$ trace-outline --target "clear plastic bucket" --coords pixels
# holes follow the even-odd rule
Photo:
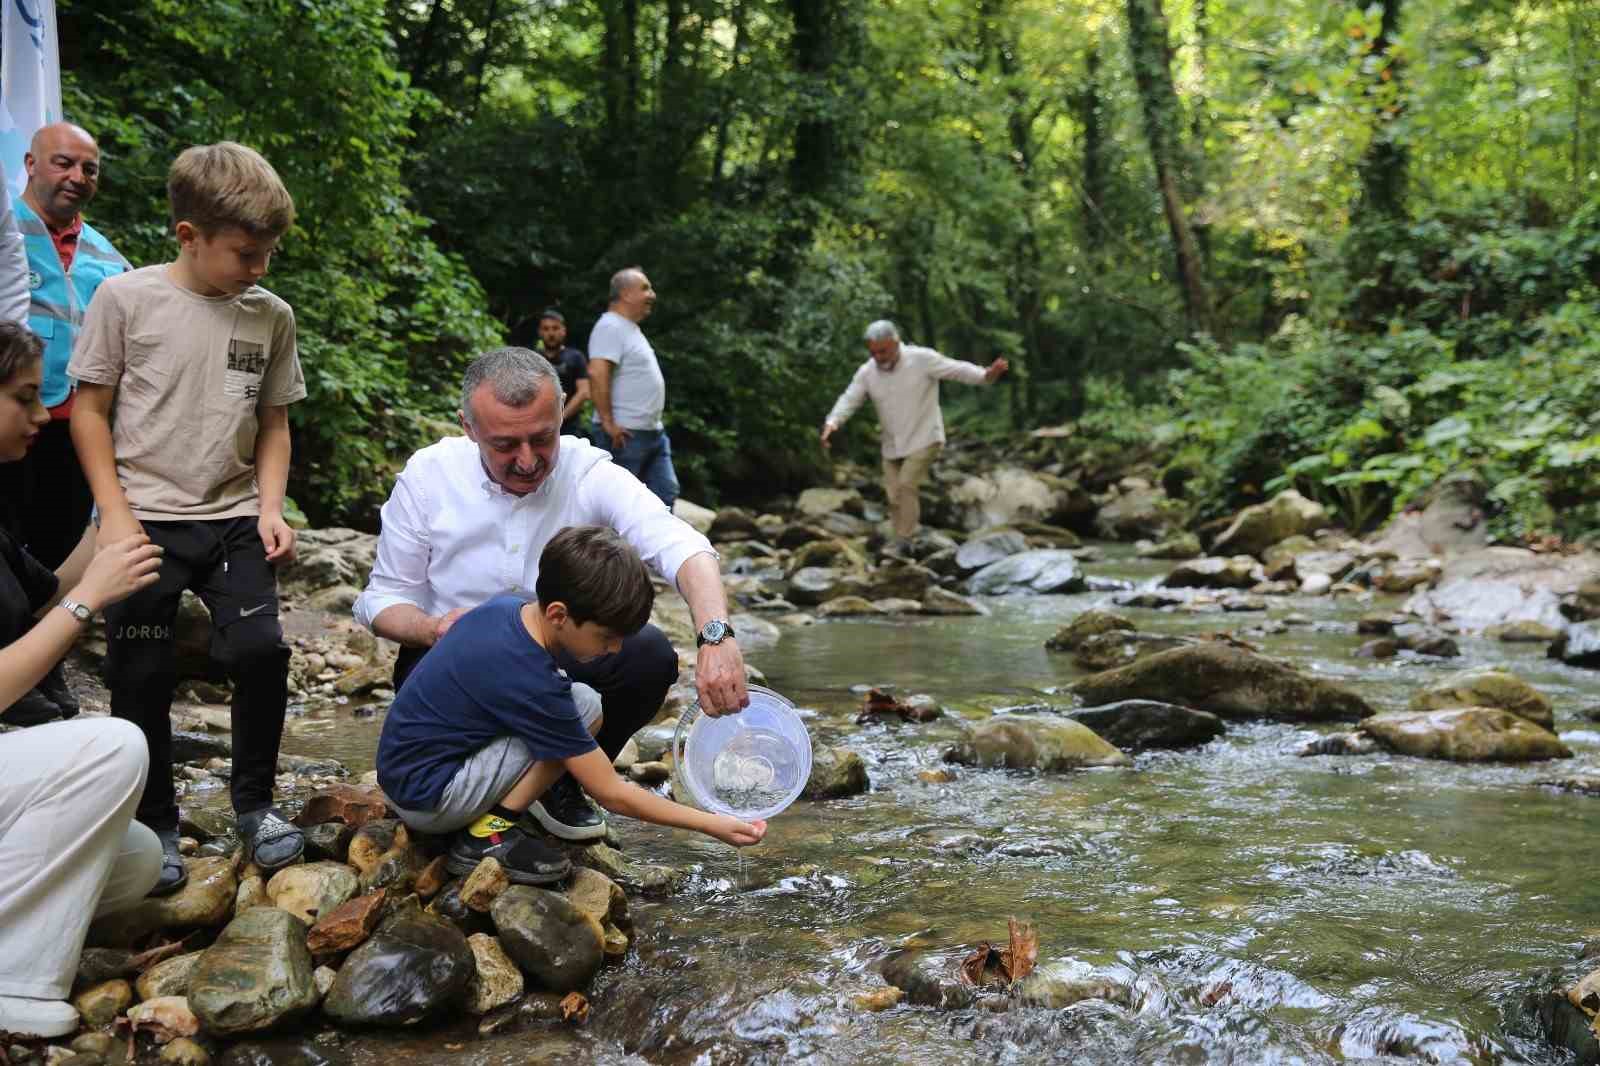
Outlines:
[[[737,713],[713,717],[703,714],[698,701],[680,715],[673,743],[673,774],[675,797],[686,803],[712,813],[731,815],[746,821],[770,818],[787,808],[803,792],[812,768],[812,750],[809,733],[791,701],[772,690],[752,685],[748,687],[749,705]]]

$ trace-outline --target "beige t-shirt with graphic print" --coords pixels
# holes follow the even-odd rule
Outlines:
[[[117,474],[135,517],[141,520],[212,520],[259,514],[255,456],[259,409],[303,400],[307,393],[297,354],[294,313],[287,303],[258,285],[231,297],[203,297],[172,282],[166,264],[141,268],[106,280],[96,291],[77,339],[67,372],[79,381],[116,387],[111,419]]]

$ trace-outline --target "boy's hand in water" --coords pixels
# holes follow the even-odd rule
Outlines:
[[[758,843],[762,840],[767,829],[767,822],[763,820],[747,823],[728,815],[719,818],[710,831],[711,835],[724,842],[736,846],[746,846]]]

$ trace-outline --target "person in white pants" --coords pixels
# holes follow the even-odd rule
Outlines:
[[[137,903],[158,880],[163,853],[154,832],[132,820],[148,772],[148,750],[141,730],[127,721],[89,717],[0,734],[0,1029],[20,1036],[53,1037],[73,1032],[80,1022],[76,1010],[66,1001],[91,917]],[[70,559],[52,574],[0,530],[0,708],[8,707],[35,685],[66,652],[95,612],[156,581],[161,550],[140,533],[108,545],[83,566]],[[42,345],[25,327],[0,320],[0,463],[20,459],[49,416],[39,401]]]

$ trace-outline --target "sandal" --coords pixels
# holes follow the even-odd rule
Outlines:
[[[245,843],[247,858],[263,871],[275,871],[300,859],[304,852],[305,842],[301,830],[290,822],[273,806],[257,811],[239,815],[237,821],[241,836]]]
[[[148,896],[157,897],[170,895],[182,889],[187,882],[187,871],[179,849],[179,830],[155,830],[162,847],[162,864],[160,873],[155,885],[148,892]]]

